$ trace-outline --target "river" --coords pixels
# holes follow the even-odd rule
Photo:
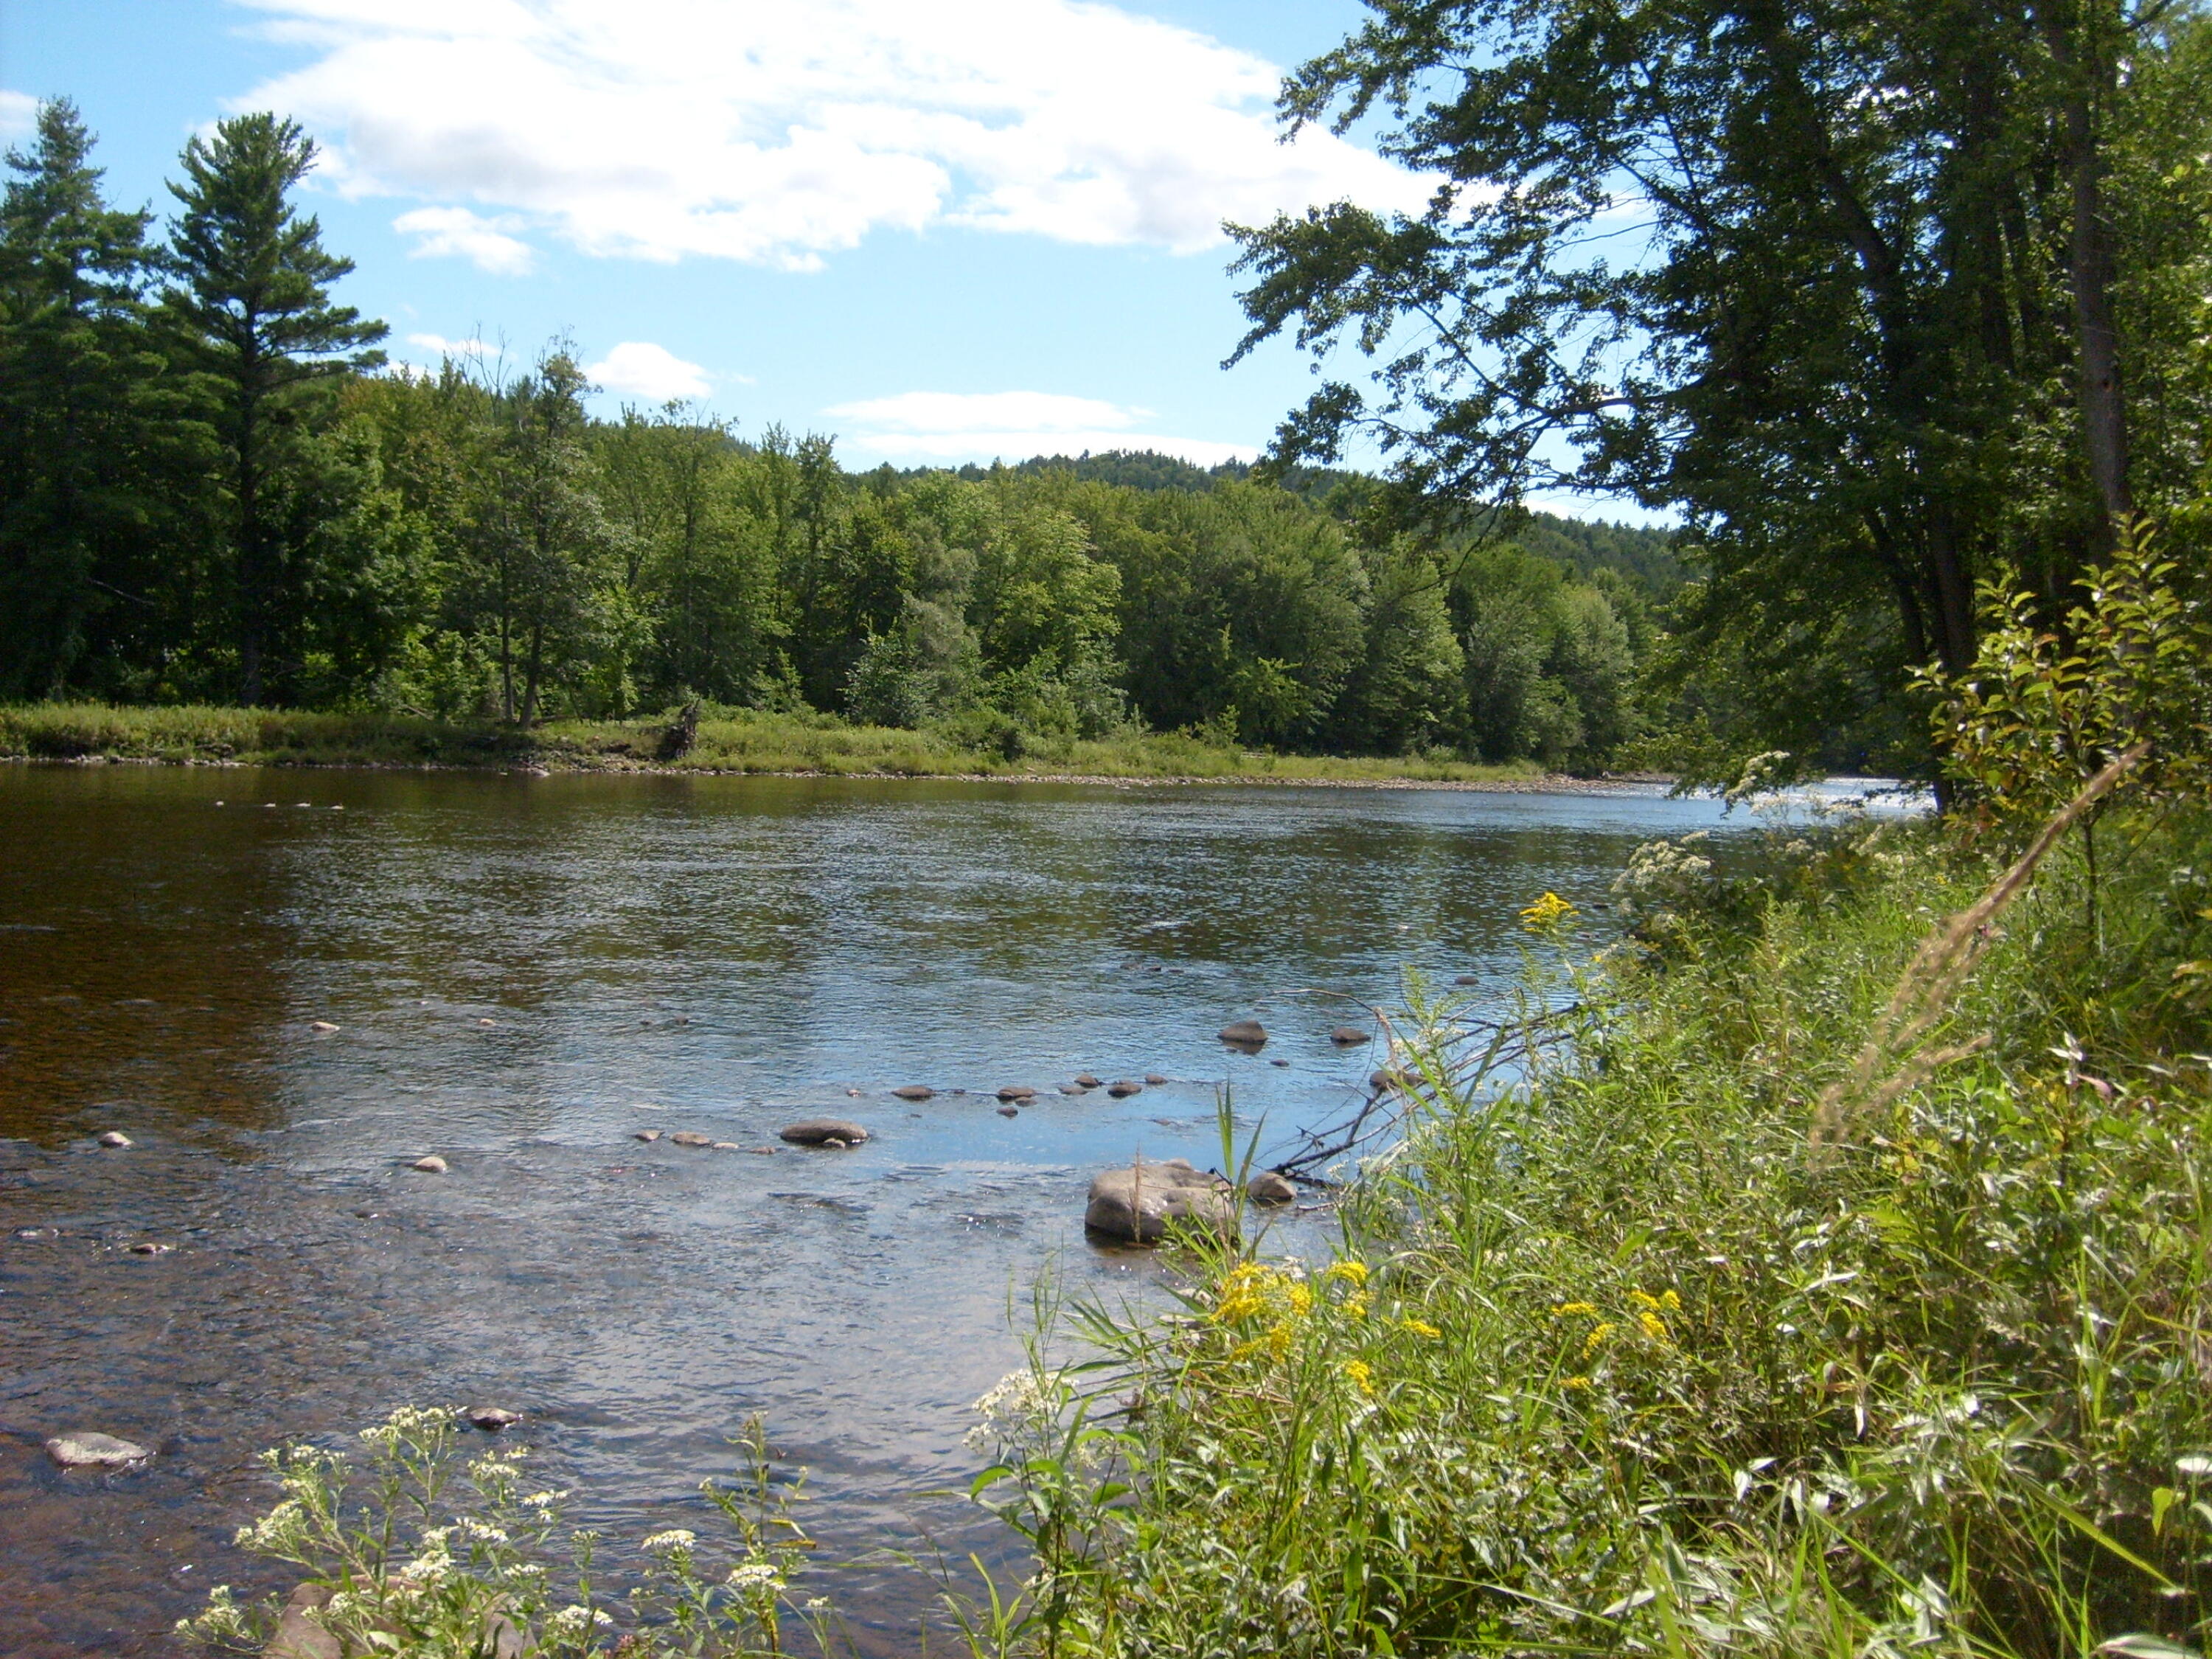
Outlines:
[[[1138,1153],[1215,1163],[1217,1090],[1272,1144],[1342,1113],[1379,1056],[1328,1041],[1356,1002],[1400,1003],[1407,969],[1495,996],[1520,962],[1516,911],[1547,889],[1596,909],[1634,843],[1695,829],[1738,833],[1716,805],[1638,788],[1571,793],[4,766],[0,777],[0,1653],[157,1653],[213,1582],[270,1589],[283,1576],[238,1553],[230,1534],[270,1500],[255,1453],[287,1437],[335,1443],[402,1402],[511,1407],[547,1482],[576,1492],[570,1516],[619,1540],[702,1520],[696,1483],[738,1467],[727,1437],[760,1413],[782,1470],[807,1470],[806,1523],[830,1547],[822,1576],[865,1651],[910,1651],[932,1593],[926,1577],[871,1554],[890,1547],[1007,1559],[1004,1540],[954,1493],[976,1472],[968,1407],[1019,1357],[1008,1305],[1046,1270],[1078,1292],[1144,1296],[1152,1258],[1087,1244],[1079,1219],[1089,1174]],[[46,1436],[85,1428],[129,1437],[158,1451],[137,1473],[64,1475],[40,1451]],[[781,1147],[780,1126],[822,1111],[859,1119],[873,1138],[844,1153]],[[1125,1101],[1054,1089],[1083,1071],[1170,1079]],[[639,1141],[641,1128],[690,1129],[774,1156]],[[1256,1015],[1273,1035],[1256,1056],[1224,1048],[1218,1028]],[[1009,1119],[994,1093],[1012,1083],[1040,1092]],[[947,1091],[914,1105],[887,1092],[911,1082]]]

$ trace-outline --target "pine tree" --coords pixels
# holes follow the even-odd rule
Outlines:
[[[283,489],[295,434],[328,410],[320,390],[348,368],[374,367],[384,360],[370,348],[387,330],[328,300],[330,287],[353,270],[353,263],[324,250],[317,218],[299,216],[289,198],[317,160],[317,147],[296,123],[259,112],[221,122],[212,139],[192,138],[179,160],[185,179],[169,186],[184,209],[174,230],[172,257],[179,283],[167,297],[210,392],[230,498],[228,538],[240,697],[249,706],[261,702],[270,668],[270,652],[295,621],[301,584],[271,498]]]
[[[149,214],[109,208],[101,195],[101,170],[89,164],[94,141],[73,104],[64,99],[40,105],[33,146],[4,157],[11,177],[0,200],[0,696],[44,696],[60,690],[81,668],[112,684],[118,657],[145,655],[143,636],[159,631],[162,605],[149,593],[156,501],[179,493],[163,485],[181,437],[179,399],[149,332],[145,299],[153,258],[145,241]],[[142,649],[125,652],[119,642],[136,639]]]

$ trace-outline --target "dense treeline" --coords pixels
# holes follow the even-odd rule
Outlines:
[[[167,243],[154,240],[151,215],[108,206],[78,114],[59,101],[41,109],[35,143],[11,156],[0,241],[0,696],[395,709],[528,724],[553,715],[623,716],[696,699],[936,729],[1006,752],[1141,725],[1280,749],[1601,765],[1640,729],[1633,688],[1676,572],[1663,535],[1528,518],[1521,537],[1417,540],[1368,529],[1370,480],[1317,471],[1273,482],[1152,455],[1088,456],[982,471],[848,473],[827,439],[770,429],[750,439],[688,405],[593,418],[585,375],[560,342],[526,366],[450,361],[434,376],[386,369],[374,347],[384,330],[331,299],[349,270],[292,199],[316,154],[297,127],[264,115],[230,120],[185,151]]]

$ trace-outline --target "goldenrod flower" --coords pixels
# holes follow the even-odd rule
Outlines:
[[[1354,1383],[1363,1395],[1372,1395],[1375,1392],[1372,1368],[1364,1361],[1354,1359],[1346,1362],[1344,1367],[1345,1373]]]
[[[1594,1304],[1583,1301],[1571,1301],[1555,1305],[1552,1312],[1561,1316],[1595,1316],[1599,1311]]]
[[[1614,1322],[1603,1321],[1593,1328],[1585,1340],[1582,1352],[1586,1358],[1603,1346],[1611,1338],[1618,1328]]]
[[[1268,1329],[1265,1340],[1268,1352],[1278,1359],[1286,1357],[1293,1346],[1294,1334],[1290,1325],[1285,1322],[1278,1324]]]
[[[1409,1318],[1401,1322],[1401,1328],[1408,1334],[1419,1337],[1433,1340],[1440,1337],[1442,1334],[1439,1328],[1422,1320]]]
[[[1364,1287],[1370,1277],[1370,1271],[1365,1262],[1354,1259],[1337,1261],[1323,1274],[1324,1279],[1346,1280],[1358,1286]]]
[[[1591,1386],[1591,1380],[1588,1376],[1577,1375],[1568,1376],[1563,1380],[1563,1387],[1571,1389],[1586,1389]]]
[[[1638,1318],[1639,1325],[1646,1336],[1656,1342],[1665,1343],[1669,1340],[1668,1328],[1655,1312],[1646,1310],[1638,1314]]]
[[[1545,937],[1557,936],[1568,920],[1579,915],[1577,908],[1553,891],[1547,890],[1540,897],[1519,913],[1524,931]]]

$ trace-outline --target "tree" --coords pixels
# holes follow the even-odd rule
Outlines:
[[[229,501],[228,541],[240,699],[251,707],[264,696],[270,644],[295,618],[300,578],[270,510],[271,483],[295,461],[292,439],[328,406],[318,393],[347,369],[372,368],[383,359],[369,349],[387,330],[329,301],[329,289],[354,266],[322,248],[318,219],[300,216],[289,198],[315,163],[317,147],[295,123],[258,112],[220,122],[212,138],[192,137],[179,159],[185,179],[169,186],[182,207],[170,253],[179,283],[167,296],[169,307],[210,389],[213,424],[222,443]]]
[[[109,208],[90,156],[94,141],[72,103],[62,99],[40,105],[32,149],[6,155],[10,178],[0,204],[0,696],[40,696],[61,690],[82,665],[111,665],[119,655],[152,656],[167,642],[169,612],[158,548],[168,504],[191,493],[183,471],[192,446],[181,397],[148,331],[146,297],[152,270],[148,213]]]
[[[1378,360],[1370,390],[1334,380],[1283,424],[1275,459],[1328,462],[1356,430],[1394,457],[1392,502],[1404,520],[1435,528],[1540,486],[1625,493],[1686,515],[1707,580],[1682,620],[1705,660],[1747,661],[1747,615],[1798,635],[1777,665],[1798,676],[1807,644],[1869,653],[1826,678],[1863,699],[1843,709],[1747,689],[1755,722],[1738,746],[1817,745],[1829,720],[1905,732],[1906,666],[1933,659],[1954,675],[1975,658],[1977,578],[2008,567],[2054,607],[2138,495],[2146,465],[2126,392],[2130,364],[2160,349],[2148,270],[2202,241],[2192,172],[2207,147],[2207,100],[2167,101],[2168,125],[2146,130],[2138,106],[2202,31],[2188,7],[2110,0],[1378,0],[1364,29],[1291,78],[1282,106],[1291,124],[1392,117],[1385,152],[1438,179],[1426,210],[1391,219],[1343,204],[1239,232],[1250,327],[1239,354],[1281,332],[1320,352],[1346,338]],[[2106,181],[2137,152],[2126,210],[2117,212]],[[1924,745],[1896,758],[1924,774],[1934,759]]]

